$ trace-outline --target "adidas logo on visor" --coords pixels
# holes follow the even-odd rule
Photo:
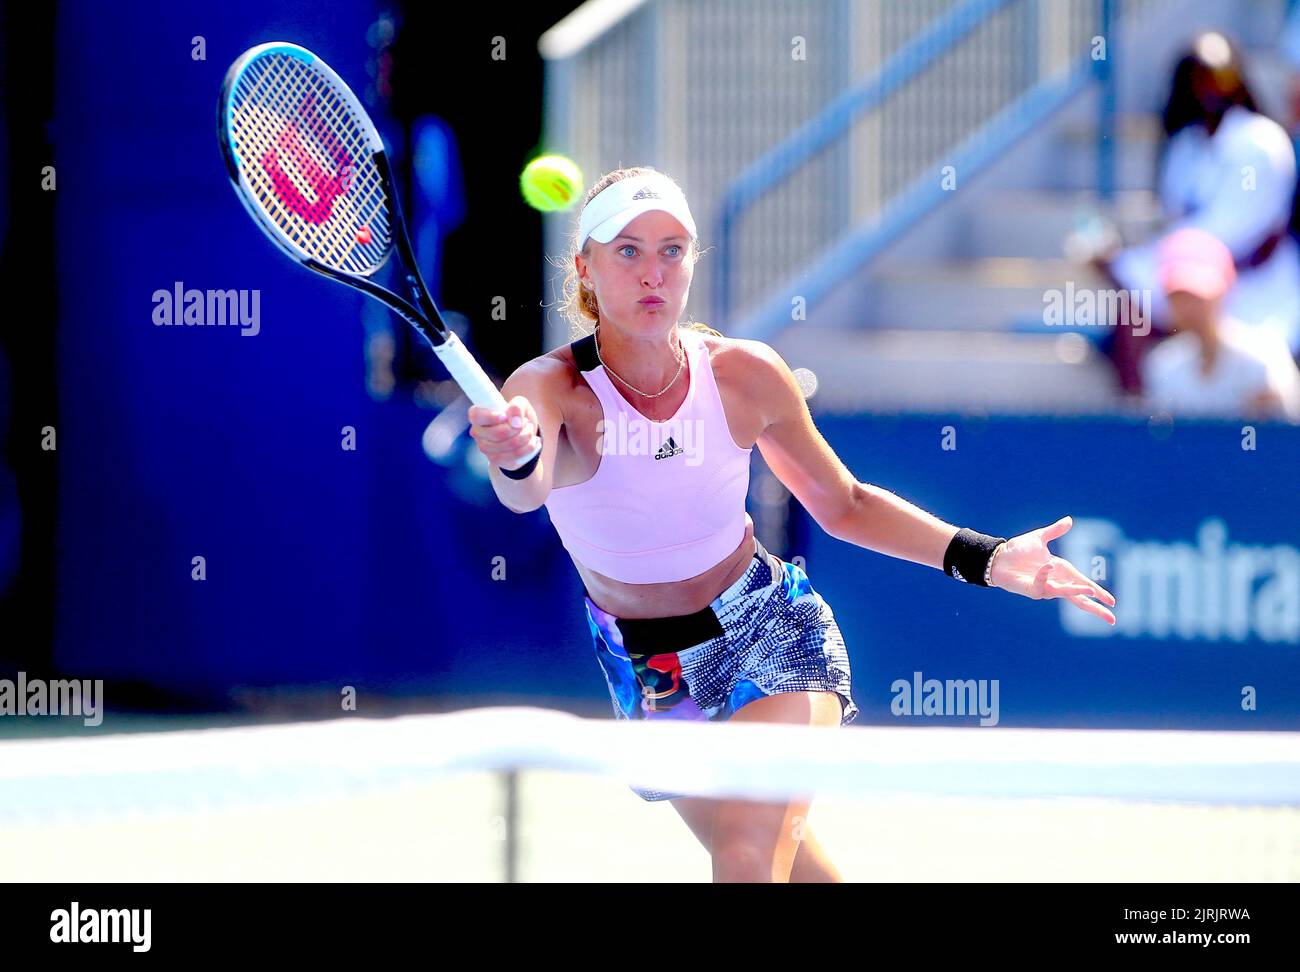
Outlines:
[[[633,200],[648,199],[661,199],[660,195],[651,189],[647,188],[642,188],[636,192],[632,198]]]

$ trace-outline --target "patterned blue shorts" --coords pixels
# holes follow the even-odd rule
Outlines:
[[[835,691],[841,698],[843,724],[851,723],[859,711],[851,696],[849,660],[843,638],[830,606],[814,591],[804,570],[771,554],[756,540],[757,551],[744,574],[702,611],[691,615],[650,619],[617,619],[584,597],[597,658],[606,677],[616,717],[725,721],[750,701],[774,694],[797,691]],[[631,788],[645,800],[674,799],[681,794]]]

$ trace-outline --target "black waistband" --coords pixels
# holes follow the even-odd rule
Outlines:
[[[685,615],[645,619],[615,619],[623,640],[624,648],[631,654],[654,654],[683,650],[724,634],[724,628],[710,605],[697,612]],[[769,553],[755,537],[756,549],[753,558],[765,563]]]
[[[615,622],[622,634],[624,647],[629,654],[654,654],[684,650],[724,634],[724,629],[712,608],[707,606],[700,611],[687,615],[647,619],[619,619]]]

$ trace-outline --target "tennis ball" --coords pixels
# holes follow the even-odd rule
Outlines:
[[[550,212],[569,208],[577,201],[582,191],[583,181],[581,170],[572,160],[560,155],[545,155],[532,160],[524,169],[520,178],[522,194],[529,205],[541,211]]]

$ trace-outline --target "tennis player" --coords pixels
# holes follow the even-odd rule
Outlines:
[[[700,250],[694,221],[680,186],[656,169],[635,166],[607,173],[587,192],[572,247],[564,311],[585,336],[522,365],[503,385],[506,411],[470,408],[471,434],[491,465],[491,482],[502,504],[521,514],[544,505],[583,582],[590,630],[618,718],[732,720],[837,726],[855,719],[848,654],[837,621],[802,569],[770,553],[756,539],[745,507],[751,452],[756,444],[771,469],[829,535],[887,555],[941,569],[960,582],[996,587],[1032,598],[1061,598],[1114,624],[1113,597],[1046,546],[1071,528],[1070,517],[1008,540],[954,527],[876,486],[856,481],[815,427],[799,386],[783,359],[762,341],[731,339],[697,323],[680,323]],[[646,800],[669,800],[712,856],[714,881],[838,881],[840,877],[806,824],[809,803],[708,799],[637,789]],[[542,451],[524,466],[520,461],[540,438]]]

